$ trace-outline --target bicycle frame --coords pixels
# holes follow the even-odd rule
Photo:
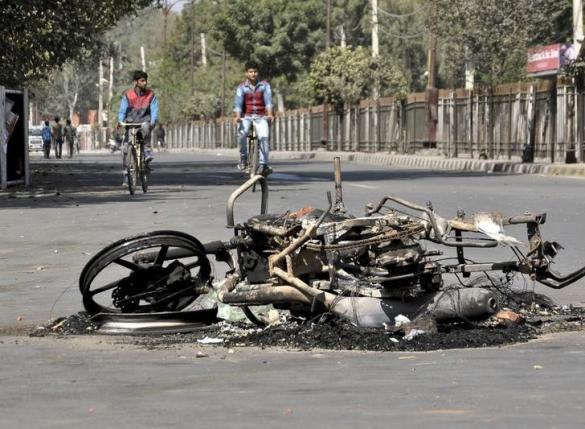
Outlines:
[[[134,186],[136,186],[136,177],[140,177],[143,192],[147,192],[147,179],[148,169],[144,161],[144,139],[139,138],[139,134],[141,130],[142,124],[128,123],[120,123],[120,125],[124,126],[128,132],[128,152],[126,156],[130,153],[132,154],[131,159],[134,158],[136,162],[135,169],[136,167],[136,172],[133,176],[131,169],[134,166],[128,165],[128,159],[127,162],[126,168],[128,171],[128,182],[130,194],[134,194]]]
[[[255,122],[252,120],[248,131],[247,140],[247,149],[249,164],[249,178],[251,178],[255,175],[258,168],[259,162],[259,155],[258,138],[257,138]]]
[[[242,121],[245,120],[250,120],[250,127],[248,131],[247,138],[247,147],[249,171],[249,178],[255,176],[260,163],[260,150],[259,141],[256,128],[256,121],[261,120],[267,121],[270,127],[270,123],[266,117],[262,116],[252,116],[239,119]]]

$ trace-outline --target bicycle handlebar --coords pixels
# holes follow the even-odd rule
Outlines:
[[[140,123],[130,123],[120,122],[118,123],[121,127],[122,126],[130,128],[140,128],[145,123],[149,123],[145,121],[146,122]]]
[[[266,120],[271,123],[274,119],[274,116],[270,117],[266,116],[249,116],[245,117],[240,117],[235,120],[239,123],[243,121],[241,120],[248,119],[249,119],[253,121],[256,120]]]

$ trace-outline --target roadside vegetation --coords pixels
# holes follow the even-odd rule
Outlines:
[[[39,113],[59,113],[69,116],[70,112],[97,108],[98,62],[104,66],[103,88],[105,108],[112,119],[121,91],[130,85],[130,71],[142,67],[141,46],[144,50],[144,65],[162,105],[162,121],[175,121],[215,118],[230,111],[233,89],[242,78],[242,63],[250,58],[261,63],[264,76],[271,81],[280,108],[290,109],[322,103],[326,98],[338,107],[372,95],[375,87],[384,96],[404,97],[407,93],[425,90],[429,30],[432,26],[429,0],[378,0],[380,58],[371,59],[371,19],[370,2],[363,0],[332,0],[330,51],[325,46],[326,13],[324,0],[261,0],[251,3],[245,0],[199,0],[180,2],[165,0],[55,0],[6,1],[0,13],[0,31],[4,45],[0,53],[0,83],[7,86],[29,86]],[[442,88],[463,87],[466,68],[474,70],[476,85],[488,85],[524,80],[525,51],[528,46],[569,41],[572,37],[572,1],[566,0],[437,0],[438,86]],[[108,95],[110,58],[113,64],[112,98]]]

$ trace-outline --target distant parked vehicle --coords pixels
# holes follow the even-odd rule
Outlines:
[[[43,152],[43,143],[41,135],[42,135],[42,126],[30,126],[29,129],[29,135],[28,139],[29,145],[29,152]]]

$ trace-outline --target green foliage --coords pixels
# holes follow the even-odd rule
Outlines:
[[[223,6],[213,18],[213,36],[220,42],[231,57],[242,63],[248,60],[257,61],[260,65],[260,71],[264,77],[270,78],[283,75],[290,81],[295,81],[298,75],[308,68],[314,55],[324,47],[324,2],[313,0],[302,1],[278,0],[259,0],[252,2],[245,0],[233,0],[223,4]]]
[[[370,36],[370,23],[371,17],[369,7],[369,1],[357,0],[332,0],[332,17],[331,21],[332,31],[332,38],[331,42],[336,45],[341,45],[343,35],[345,39],[346,46],[353,46],[368,45],[371,43]]]
[[[442,61],[441,73],[451,86],[462,85],[464,67],[465,63],[473,64],[480,82],[488,85],[520,80],[525,76],[526,51],[529,46],[537,44],[557,43],[564,33],[558,34],[559,24],[567,15],[567,8],[571,8],[568,1],[548,0],[438,0],[438,32],[441,45]]]
[[[0,38],[2,45],[0,52],[0,83],[9,86],[22,86],[37,79],[45,77],[51,70],[69,61],[77,59],[99,46],[101,35],[123,16],[151,4],[151,0],[3,0],[0,12]]]
[[[154,86],[157,93],[158,79],[152,79],[154,72],[160,62],[158,58],[159,44],[162,39],[162,14],[158,9],[146,8],[131,16],[124,17],[101,37],[99,48],[100,55],[88,52],[74,61],[68,61],[61,67],[57,67],[46,73],[45,78],[36,80],[30,83],[32,101],[41,115],[48,116],[59,115],[64,118],[69,115],[70,109],[83,113],[90,109],[97,110],[98,102],[98,62],[101,54],[104,71],[104,78],[109,80],[109,56],[114,58],[113,84],[113,100],[108,99],[108,82],[103,82],[103,103],[111,122],[115,121],[121,94],[132,85],[132,71],[141,68],[140,46],[145,46],[147,70],[150,76],[149,83]]]
[[[92,63],[83,63],[67,62],[62,68],[54,70],[49,74],[48,79],[36,82],[32,88],[31,97],[39,112],[43,117],[58,115],[63,118],[70,118],[70,112],[76,112],[93,108],[97,105],[97,93],[95,84],[97,80],[97,74]]]
[[[403,97],[406,92],[423,90],[426,84],[430,0],[378,0],[380,55],[374,62],[365,47],[371,46],[371,23],[370,2],[363,0],[332,0],[331,39],[332,50],[325,54],[325,0],[319,0],[200,0],[184,3],[180,13],[176,7],[166,15],[162,9],[140,8],[154,3],[173,5],[174,1],[134,0],[4,0],[0,9],[0,34],[2,38],[0,84],[32,86],[40,112],[65,115],[77,90],[78,96],[76,109],[97,108],[97,56],[90,55],[98,51],[103,59],[113,54],[115,61],[113,99],[107,100],[107,83],[104,84],[104,107],[110,109],[110,118],[115,114],[120,94],[131,85],[130,72],[141,67],[140,47],[144,45],[149,83],[159,98],[162,121],[178,121],[188,118],[208,118],[221,112],[230,113],[235,87],[244,77],[242,64],[250,59],[260,62],[262,77],[269,79],[275,93],[284,97],[286,109],[306,106],[327,96],[337,107],[372,95],[372,88],[379,86],[381,95]],[[566,41],[572,36],[571,13],[572,0],[438,0],[439,86],[462,87],[465,62],[474,65],[478,82],[488,84],[519,80],[524,77],[526,50],[528,46]],[[201,32],[207,36],[207,66],[202,66]],[[361,48],[341,50],[342,35],[347,45]],[[104,77],[108,80],[108,63],[104,60]],[[227,52],[224,77],[222,52]]]
[[[195,120],[213,118],[217,117],[219,115],[221,107],[221,99],[216,93],[202,92],[198,91],[188,98],[182,108],[181,113],[184,118],[191,120]]]
[[[561,76],[574,79],[577,84],[579,88],[582,88],[585,82],[585,60],[582,56],[565,64],[561,71]]]
[[[346,103],[352,104],[371,94],[374,87],[378,87],[381,95],[390,95],[400,98],[405,96],[408,89],[405,77],[390,61],[380,58],[373,59],[367,49],[360,47],[353,49],[349,47],[343,48],[333,47],[317,56],[312,66],[308,79],[316,101],[322,102],[325,98],[338,109]]]
[[[375,58],[370,58],[368,74],[369,83],[368,90],[370,96],[373,88],[379,88],[380,96],[391,96],[399,100],[406,98],[409,90],[408,82],[402,70],[397,67],[391,59],[379,56]]]
[[[378,2],[380,10],[378,15],[379,27],[379,40],[381,56],[390,58],[405,71],[411,91],[422,91],[426,86],[426,78],[424,74],[427,68],[428,34],[429,0],[383,0]]]

